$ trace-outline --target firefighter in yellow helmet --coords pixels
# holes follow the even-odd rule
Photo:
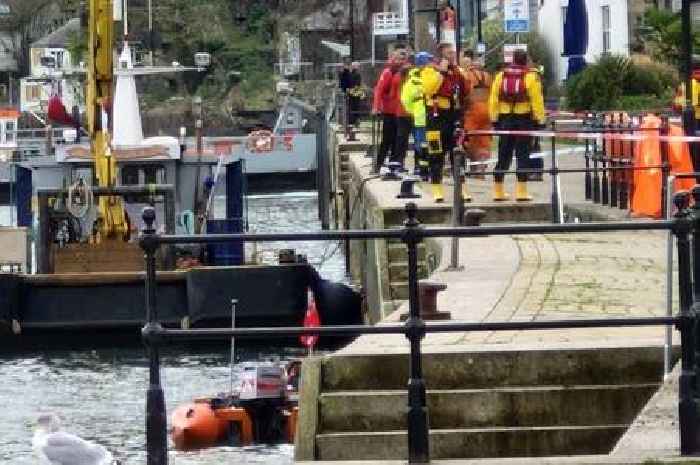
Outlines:
[[[536,129],[544,125],[545,121],[544,101],[539,73],[529,68],[527,53],[523,50],[516,50],[513,55],[513,64],[507,64],[503,70],[497,74],[492,84],[489,101],[489,112],[491,120],[498,130],[526,131]],[[498,159],[495,176],[493,200],[502,201],[510,199],[504,189],[504,174],[498,171],[509,171],[514,151],[517,159],[517,170],[519,171],[529,166],[529,152],[532,138],[516,135],[504,135],[499,137]],[[516,200],[523,201],[532,200],[527,191],[527,177],[525,173],[517,172]]]

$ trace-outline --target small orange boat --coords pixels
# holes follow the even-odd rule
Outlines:
[[[240,391],[232,395],[197,399],[192,402],[180,406],[172,413],[170,435],[176,449],[187,450],[215,447],[220,445],[243,446],[258,442],[294,442],[298,413],[298,408],[296,391],[300,362],[295,361],[282,370],[254,365],[245,370]]]

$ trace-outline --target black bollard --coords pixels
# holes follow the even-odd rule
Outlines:
[[[146,324],[142,330],[142,336],[148,351],[149,361],[149,384],[146,402],[146,465],[168,465],[166,407],[160,377],[160,365],[158,343],[158,336],[162,328],[157,319],[156,300],[156,259],[155,255],[159,244],[154,225],[156,215],[154,207],[145,207],[142,214],[142,218],[146,226],[140,240],[141,247],[144,251],[146,264],[145,289]]]
[[[409,376],[408,385],[408,413],[407,417],[408,429],[408,452],[410,464],[425,464],[429,462],[429,441],[428,412],[426,400],[426,387],[422,372],[421,340],[425,334],[425,324],[421,317],[420,313],[417,246],[421,239],[419,233],[420,223],[417,218],[417,207],[415,203],[407,203],[406,208],[407,218],[405,224],[403,241],[406,245],[408,250],[409,318],[405,321],[406,335],[410,342]]]
[[[692,307],[693,291],[691,281],[690,248],[689,233],[694,229],[687,210],[689,198],[687,191],[680,191],[674,197],[674,203],[678,211],[675,216],[676,224],[673,231],[677,240],[677,246],[679,273],[679,281],[680,321],[678,328],[681,334],[681,373],[679,379],[679,425],[680,447],[682,455],[692,455],[698,452],[698,417],[695,382],[696,378],[695,337],[696,316]]]

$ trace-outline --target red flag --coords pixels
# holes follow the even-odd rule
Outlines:
[[[55,94],[50,97],[48,104],[48,119],[49,119],[60,124],[71,125],[75,124],[75,123],[70,115],[68,115],[67,111],[59,95]]]
[[[320,319],[313,296],[310,296],[306,313],[303,322],[303,326],[307,328],[318,327],[320,326]],[[300,336],[300,343],[308,348],[312,348],[318,342],[319,336],[318,334],[306,334]]]

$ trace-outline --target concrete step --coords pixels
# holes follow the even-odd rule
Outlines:
[[[500,427],[583,426],[593,426],[601,424],[630,424],[637,413],[660,386],[655,384],[630,385],[526,387],[502,388],[483,390],[450,390],[428,391],[427,401],[431,429]],[[406,416],[407,396],[405,391],[376,391],[368,392],[354,391],[323,393],[319,400],[319,431],[323,433],[387,431],[406,430]]]
[[[370,143],[361,141],[351,142],[344,141],[338,145],[338,150],[337,148],[339,154],[352,152],[365,153],[370,148]]]
[[[393,281],[389,283],[390,289],[390,296],[385,296],[385,300],[408,300],[408,281]]]
[[[406,245],[400,242],[387,242],[387,248],[388,258],[390,262],[397,261],[402,261],[407,262],[408,258],[408,254],[407,250]],[[426,260],[427,250],[425,244],[419,244],[417,249],[418,253],[418,260]]]
[[[409,276],[408,261],[389,261],[389,276],[390,282],[398,282],[407,281]],[[418,265],[418,275],[419,279],[427,278],[429,274],[429,269],[428,264],[424,261],[419,260]]]
[[[515,386],[563,386],[658,383],[662,380],[663,352],[662,347],[612,347],[608,348],[586,347],[569,349],[537,348],[530,350],[497,350],[423,354],[423,370],[428,389],[478,389]],[[408,358],[406,354],[374,354],[370,356],[362,354],[329,356],[323,363],[322,392],[341,391],[405,390],[408,373]],[[391,283],[396,299],[401,298],[399,290],[407,294],[407,283]]]
[[[563,455],[601,454],[609,452],[625,430],[626,425],[606,425],[598,426],[487,428],[465,429],[435,429],[430,431],[430,456],[435,459],[508,457],[527,457]],[[334,433],[317,435],[317,460],[399,460],[407,458],[407,434],[404,430],[373,433]]]

